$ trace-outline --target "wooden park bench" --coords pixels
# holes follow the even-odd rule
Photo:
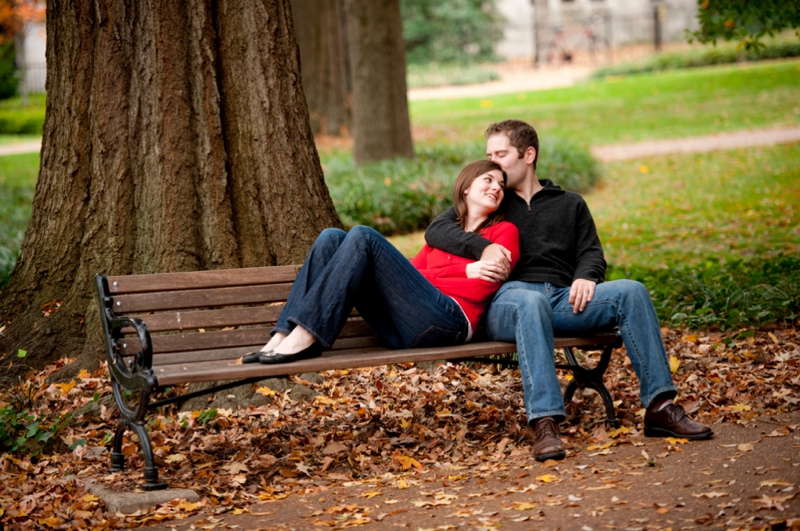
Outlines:
[[[159,481],[151,444],[145,425],[147,411],[172,403],[269,378],[311,372],[443,360],[497,362],[488,357],[515,353],[515,343],[484,341],[449,347],[391,350],[380,346],[366,323],[356,316],[350,319],[331,350],[321,357],[280,365],[242,364],[238,359],[264,345],[289,293],[300,266],[278,266],[229,270],[119,276],[96,275],[95,281],[113,391],[121,416],[116,428],[111,455],[111,471],[124,469],[123,437],[127,429],[137,433],[145,462],[145,491],[166,488],[166,484]],[[618,426],[611,395],[602,380],[613,349],[622,345],[618,334],[608,333],[589,337],[557,338],[554,346],[564,350],[567,363],[556,365],[572,372],[574,377],[564,392],[568,402],[576,390],[585,387],[595,389],[602,397],[610,425]],[[222,382],[214,387],[173,397],[150,401],[152,395],[168,387],[193,382]],[[574,349],[603,351],[593,369],[580,366]]]

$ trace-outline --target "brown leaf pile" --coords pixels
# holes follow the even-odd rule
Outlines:
[[[72,410],[74,420],[36,457],[4,454],[0,459],[0,521],[5,529],[102,529],[132,527],[185,517],[200,512],[210,515],[242,511],[252,503],[359,481],[375,482],[376,496],[383,484],[403,489],[417,484],[419,471],[446,470],[452,483],[530,454],[532,431],[526,426],[519,371],[488,364],[444,364],[431,371],[409,365],[326,372],[321,384],[294,378],[319,393],[310,403],[293,401],[288,394],[259,387],[258,391],[272,399],[267,405],[242,409],[179,413],[171,407],[151,415],[148,427],[162,478],[173,487],[191,488],[202,496],[198,503],[178,501],[135,515],[110,514],[99,500],[87,491],[86,480],[121,490],[134,490],[142,481],[142,461],[131,433],[123,446],[128,471],[108,473],[110,440],[118,417],[105,367],[65,384],[46,384],[46,378],[70,360],[64,360],[40,373],[30,375],[27,385],[34,413],[44,425]],[[704,334],[662,329],[681,402],[695,419],[708,423],[745,422],[755,417],[796,410],[800,401],[800,333],[794,328]],[[605,377],[623,426],[618,431],[605,428],[603,406],[592,391],[579,392],[568,408],[568,421],[562,433],[566,447],[573,452],[610,453],[609,448],[641,429],[643,409],[638,399],[638,382],[623,352],[617,352]],[[21,388],[12,386],[0,398],[0,409],[13,402]],[[538,482],[560,481],[554,474],[539,475]],[[655,458],[645,454],[641,466],[651,466]],[[570,375],[560,374],[564,385]]]

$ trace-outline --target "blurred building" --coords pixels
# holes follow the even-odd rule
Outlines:
[[[17,66],[21,77],[18,89],[19,93],[38,93],[45,92],[46,70],[45,50],[46,46],[46,33],[44,24],[26,24],[25,33],[22,43],[22,54],[17,48]]]
[[[606,48],[613,50],[630,45],[666,43],[685,40],[686,29],[697,29],[697,0],[497,0],[498,7],[508,21],[504,38],[496,48],[498,55],[507,59],[531,59],[535,57],[540,61],[553,60],[554,51],[563,47],[570,47],[580,53],[588,53],[592,47],[599,52]]]

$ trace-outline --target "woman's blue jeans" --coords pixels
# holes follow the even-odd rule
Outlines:
[[[435,287],[395,248],[374,229],[358,225],[347,233],[338,229],[326,229],[318,237],[296,278],[286,304],[272,332],[289,334],[295,326],[301,326],[327,349],[331,348],[354,307],[382,342],[392,349],[452,345],[464,343],[468,334],[468,321],[458,304]]]
[[[633,368],[638,377],[640,385],[640,398],[646,407],[657,395],[675,396],[676,392],[672,379],[656,313],[647,290],[641,283],[628,280],[618,280],[598,284],[593,298],[582,313],[574,313],[569,301],[569,287],[561,288],[548,283],[508,282],[497,292],[487,311],[486,320],[487,332],[493,340],[516,341],[528,421],[532,426],[538,418],[552,416],[561,421],[565,415],[564,401],[556,374],[554,354],[554,336],[575,336],[609,329],[618,326]]]

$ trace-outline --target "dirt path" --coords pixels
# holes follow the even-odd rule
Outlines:
[[[3,145],[0,145],[0,156],[12,155],[37,152],[40,152],[41,148],[41,140],[17,142]]]
[[[516,62],[498,65],[492,68],[498,71],[501,79],[497,81],[471,85],[449,86],[431,88],[409,89],[408,94],[409,100],[442,99],[453,99],[471,97],[481,97],[499,94],[540,90],[569,87],[588,78],[595,68],[587,65],[579,66],[542,66],[534,69],[527,63]]]
[[[694,153],[728,149],[736,149],[760,146],[769,146],[800,141],[800,127],[780,126],[780,127],[719,133],[708,135],[684,138],[652,140],[642,142],[590,147],[592,154],[596,159],[605,162],[634,159],[674,153]]]
[[[365,531],[395,528],[417,530],[557,529],[590,531],[610,529],[649,530],[722,528],[727,529],[800,529],[800,411],[779,417],[763,417],[743,425],[731,423],[716,424],[713,440],[689,443],[635,436],[619,444],[598,448],[572,448],[565,462],[536,463],[527,452],[499,465],[489,463],[476,470],[429,470],[401,477],[395,476],[369,481],[354,481],[332,486],[310,485],[307,494],[251,506],[246,514],[197,517],[141,529],[167,531],[174,529],[220,529],[275,530],[342,529],[353,526]]]
[[[729,149],[735,149],[759,146],[770,146],[787,143],[800,142],[800,127],[780,126],[770,128],[729,132],[686,138],[652,140],[643,142],[615,144],[602,146],[591,146],[591,152],[595,158],[604,162],[609,162],[676,153],[693,153]],[[0,156],[36,152],[41,150],[41,141],[31,141],[0,146]]]

